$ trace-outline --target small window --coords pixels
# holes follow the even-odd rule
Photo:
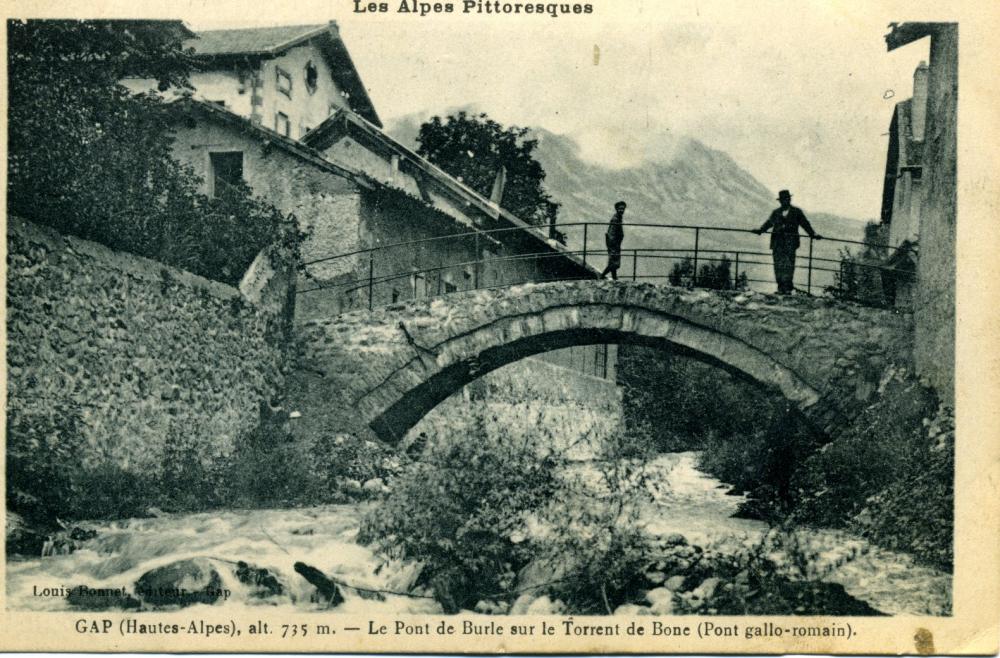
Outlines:
[[[304,71],[305,85],[307,90],[310,95],[316,92],[318,84],[318,70],[311,60],[306,63]]]
[[[277,90],[289,98],[291,98],[292,90],[292,79],[291,75],[280,67],[276,67],[276,76]]]
[[[277,112],[275,119],[275,131],[282,135],[287,137],[290,136],[290,121],[288,116],[281,112]]]
[[[391,295],[392,303],[397,303],[400,297],[400,293],[398,289],[394,288],[393,287]]]
[[[227,190],[243,183],[243,152],[221,152],[219,153],[210,153],[211,179],[213,188],[212,192],[215,197],[219,197]]]
[[[444,280],[444,290],[445,294],[453,293],[457,291],[457,286],[452,282],[448,280]]]

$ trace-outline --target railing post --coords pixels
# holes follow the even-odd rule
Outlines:
[[[587,247],[588,229],[589,223],[584,223],[583,232],[582,260],[584,267],[586,267],[587,261]]]
[[[474,237],[474,253],[473,286],[477,291],[479,288],[480,272],[480,261],[481,255],[479,235],[478,230]]]
[[[695,238],[694,255],[693,264],[692,287],[697,287],[698,267],[698,258],[699,246],[700,228],[695,227]]]
[[[633,259],[632,278],[633,282],[637,281],[637,263],[638,251],[634,249],[633,252]]]
[[[369,251],[369,256],[368,290],[368,309],[369,311],[373,310],[373,295],[374,261],[374,251]]]
[[[810,235],[809,246],[808,264],[807,283],[807,293],[811,295],[811,283],[813,263],[813,247],[814,239]]]
[[[739,287],[739,258],[740,252],[736,251],[735,254],[735,265],[734,270],[733,289],[738,291]]]

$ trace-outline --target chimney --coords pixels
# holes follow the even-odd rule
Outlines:
[[[506,183],[507,172],[505,167],[501,166],[498,171],[495,179],[490,197],[490,201],[497,206],[500,207],[503,194]]]
[[[911,105],[911,133],[914,140],[920,142],[924,141],[928,90],[928,67],[926,61],[922,61],[914,72],[913,95]]]

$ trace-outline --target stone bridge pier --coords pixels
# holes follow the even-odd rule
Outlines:
[[[463,292],[311,321],[297,328],[298,360],[289,392],[291,409],[298,411],[292,430],[301,437],[333,432],[349,432],[395,444],[428,411],[469,382],[494,369],[536,353],[574,345],[606,343],[641,344],[688,355],[733,372],[787,399],[817,430],[831,436],[869,402],[889,364],[909,366],[911,358],[909,316],[825,298],[683,289],[646,283],[577,281],[518,285],[501,289]]]

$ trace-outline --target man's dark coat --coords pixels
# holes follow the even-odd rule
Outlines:
[[[815,232],[802,211],[798,207],[790,206],[787,216],[782,216],[782,209],[778,208],[773,211],[767,221],[761,226],[760,231],[766,231],[771,228],[770,248],[773,250],[778,249],[797,249],[800,243],[798,230],[800,226],[811,236],[816,236]]]

